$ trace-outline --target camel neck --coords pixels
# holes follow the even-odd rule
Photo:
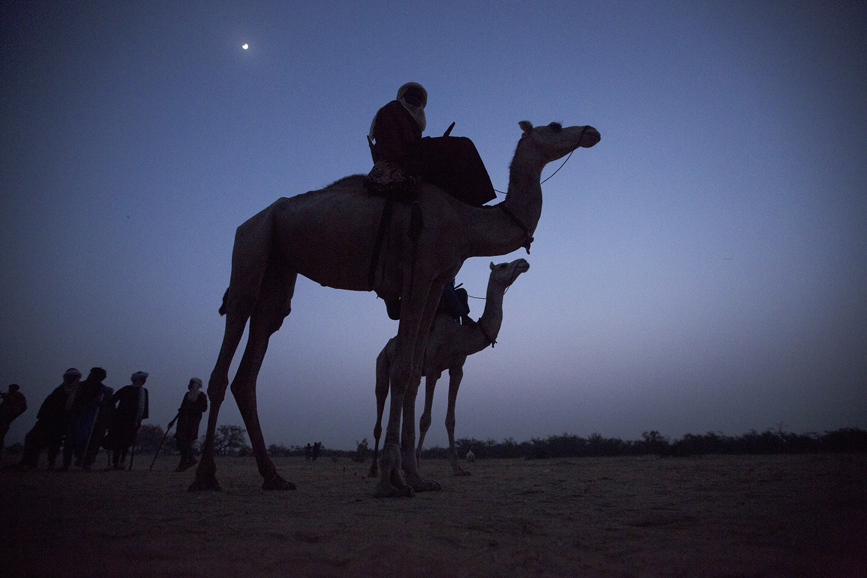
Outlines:
[[[498,206],[481,208],[469,229],[471,236],[471,256],[488,256],[503,255],[524,247],[532,237],[541,215],[542,203],[542,193],[540,181],[544,160],[532,158],[523,158],[518,150],[510,168],[510,176],[506,199]]]
[[[501,328],[503,319],[503,305],[505,288],[497,285],[491,280],[489,280],[486,296],[486,301],[484,311],[477,323],[485,337],[485,341],[490,341],[492,345],[496,342],[497,337]]]

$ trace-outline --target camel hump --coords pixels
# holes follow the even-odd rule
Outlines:
[[[360,174],[356,174],[354,175],[350,175],[337,180],[326,187],[327,189],[334,188],[362,188],[366,175]]]

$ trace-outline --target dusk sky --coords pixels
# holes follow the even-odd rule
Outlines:
[[[457,404],[457,437],[521,441],[565,433],[635,439],[652,429],[672,438],[714,430],[731,436],[780,426],[797,434],[867,426],[867,5],[863,2],[472,2],[174,2],[4,2],[0,6],[0,386],[18,382],[30,405],[6,436],[6,445],[22,441],[42,403],[68,367],[107,369],[106,384],[119,389],[135,371],[149,371],[150,423],[167,427],[194,375],[207,383],[222,340],[224,321],[217,311],[228,283],[235,227],[282,196],[292,196],[371,169],[366,136],[373,116],[407,80],[422,83],[429,93],[426,135],[438,136],[454,121],[453,135],[473,138],[497,189],[505,190],[521,121],[594,126],[603,136],[597,147],[579,150],[543,188],[544,207],[531,249],[492,259],[497,263],[525,257],[532,266],[505,295],[504,320],[497,345],[468,358]],[[321,441],[329,448],[352,449],[364,436],[373,442],[375,357],[398,327],[374,293],[333,290],[299,277],[290,317],[273,337],[257,385],[265,443],[290,445]],[[456,279],[474,296],[484,297],[491,258],[468,259]],[[444,445],[447,380],[439,384],[426,446]],[[220,424],[244,425],[230,393],[220,412]],[[480,316],[485,303],[471,299],[472,318]]]

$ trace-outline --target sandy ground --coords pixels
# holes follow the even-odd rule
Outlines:
[[[246,576],[535,577],[540,576],[867,577],[867,456],[713,456],[683,459],[622,458],[480,461],[466,466],[474,475],[456,479],[445,461],[422,462],[423,472],[443,483],[444,491],[388,500],[373,498],[374,480],[366,477],[367,465],[327,458],[310,465],[295,457],[275,460],[282,475],[299,486],[294,492],[264,492],[252,458],[218,459],[218,476],[224,491],[216,493],[186,493],[193,472],[172,473],[176,458],[161,458],[149,473],[150,455],[135,459],[136,471],[0,472],[0,576],[173,576]]]

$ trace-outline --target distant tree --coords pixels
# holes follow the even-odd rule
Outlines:
[[[668,452],[669,442],[667,438],[663,436],[656,430],[651,431],[642,433],[643,441],[643,452],[647,454],[653,454],[662,455]]]
[[[162,427],[158,425],[144,424],[139,429],[136,439],[136,453],[149,454],[155,454],[165,434],[165,432]]]
[[[370,451],[368,447],[368,442],[365,437],[361,442],[356,441],[357,446],[356,450],[351,459],[356,462],[362,463],[366,461],[368,457]]]
[[[217,427],[215,434],[214,445],[214,451],[216,455],[225,456],[238,454],[244,450],[247,446],[246,439],[246,431],[239,426],[233,425],[222,425]]]
[[[817,445],[825,452],[840,453],[863,453],[867,452],[867,431],[854,428],[845,428],[831,432],[826,432]]]

